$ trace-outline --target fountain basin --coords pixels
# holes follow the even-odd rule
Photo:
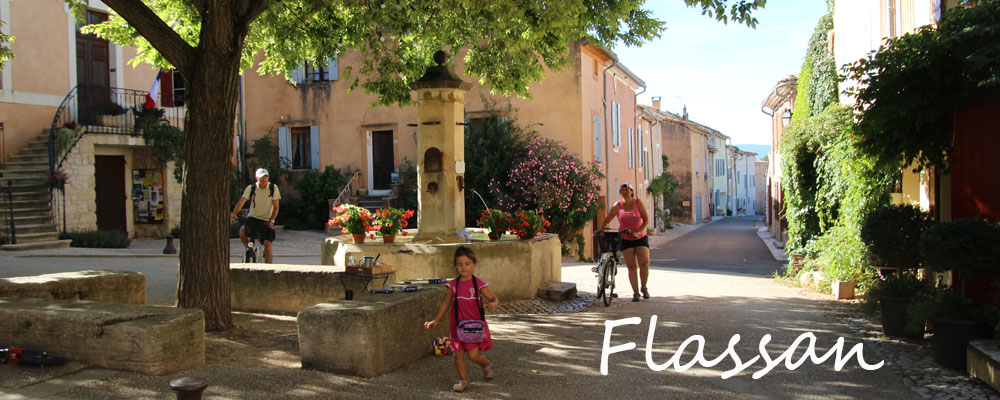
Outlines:
[[[322,247],[322,264],[344,268],[348,256],[381,255],[378,261],[393,266],[397,281],[434,277],[452,278],[457,275],[453,263],[455,248],[464,245],[470,247],[475,251],[478,261],[475,274],[490,284],[490,288],[502,301],[531,299],[535,297],[537,289],[545,283],[561,281],[561,247],[557,234],[543,234],[533,239],[523,240],[475,241],[464,243],[425,243],[405,242],[388,244],[376,241],[355,244],[348,235],[325,238]]]

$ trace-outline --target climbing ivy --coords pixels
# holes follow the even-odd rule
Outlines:
[[[852,109],[845,105],[835,105],[814,116],[792,125],[782,136],[783,180],[786,202],[786,215],[789,225],[787,247],[792,251],[803,253],[806,257],[816,259],[829,279],[856,280],[864,277],[868,258],[859,234],[862,220],[867,211],[889,202],[888,190],[891,174],[876,165],[874,158],[863,153],[852,130]]]
[[[861,147],[865,153],[875,157],[880,164],[889,168],[916,163],[918,169],[931,166],[945,168],[947,156],[951,149],[950,129],[954,112],[975,101],[988,98],[1000,98],[1000,0],[986,0],[974,8],[958,7],[948,10],[935,30],[927,26],[916,33],[889,40],[880,50],[844,68],[849,76],[860,83],[859,88],[851,92],[858,98],[855,108],[858,115],[855,131],[862,140]]]
[[[828,33],[833,29],[833,13],[830,11],[820,19],[809,42],[805,59],[798,80],[798,85],[793,114],[793,122],[798,122],[821,112],[828,106],[837,102],[839,78],[834,57],[832,53],[828,51],[829,47]]]

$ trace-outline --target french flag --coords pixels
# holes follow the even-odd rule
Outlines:
[[[156,107],[158,94],[161,80],[162,70],[158,74],[155,80],[146,96],[145,101],[145,108],[152,109]]]

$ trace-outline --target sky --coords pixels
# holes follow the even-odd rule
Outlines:
[[[732,22],[727,25],[701,14],[700,8],[685,7],[683,0],[649,0],[644,7],[652,10],[655,17],[666,22],[667,29],[662,36],[640,47],[617,46],[613,50],[623,64],[646,83],[647,90],[639,96],[639,104],[652,105],[651,97],[660,95],[662,110],[679,112],[684,103],[691,120],[709,126],[731,137],[733,144],[771,144],[771,119],[761,111],[761,104],[777,82],[788,75],[799,73],[809,39],[818,21],[826,12],[825,0],[768,0],[765,8],[753,12],[759,22],[755,30]]]

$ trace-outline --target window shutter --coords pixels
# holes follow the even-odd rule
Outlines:
[[[292,79],[291,83],[294,85],[298,85],[304,82],[305,75],[304,66],[300,66],[291,72]]]
[[[615,101],[612,101],[611,106],[611,132],[609,132],[610,136],[611,136],[610,140],[612,145],[617,147],[619,144],[617,137],[618,130],[617,126],[616,109],[617,109]]]
[[[326,79],[329,81],[335,81],[339,79],[338,68],[338,62],[336,57],[333,58],[328,61],[328,66]]]
[[[621,146],[622,144],[622,107],[621,103],[615,103],[615,129],[618,133],[616,135],[618,138],[618,145]]]
[[[291,148],[290,133],[290,129],[286,127],[278,127],[279,165],[281,164],[281,158],[291,161]]]
[[[311,168],[314,170],[320,170],[319,153],[319,147],[318,126],[310,126],[310,138],[311,160]]]
[[[173,70],[161,70],[162,73],[160,87],[160,101],[159,105],[164,108],[169,107],[174,107],[173,80]]]
[[[633,140],[632,129],[630,126],[628,129],[628,168],[634,168],[634,155]]]
[[[601,142],[601,120],[600,116],[593,116],[593,126],[594,148],[594,160],[601,163],[601,153],[602,149]]]

